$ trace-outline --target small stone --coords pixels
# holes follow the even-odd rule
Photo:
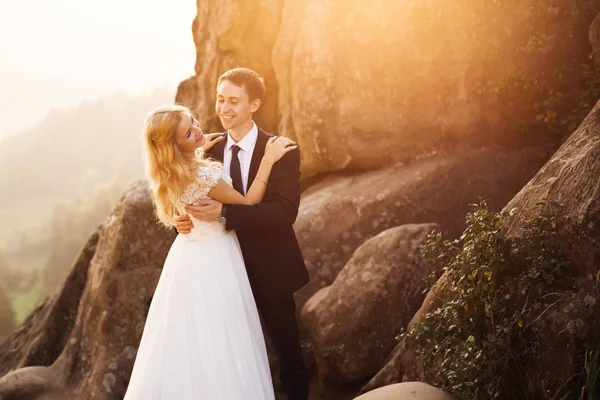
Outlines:
[[[574,335],[576,334],[576,324],[574,320],[570,320],[572,321],[569,321],[566,327],[570,334]]]
[[[112,388],[116,381],[117,380],[115,374],[111,373],[108,373],[104,375],[103,381],[102,383],[107,393],[112,394]]]
[[[587,337],[589,329],[589,325],[586,323],[581,319],[576,319],[575,322],[576,331],[577,337],[581,339],[585,339]]]
[[[588,295],[586,295],[584,299],[584,303],[586,307],[594,307],[596,303],[596,299],[592,296]]]
[[[137,349],[135,347],[131,346],[126,346],[123,350],[121,354],[121,355],[127,359],[133,359],[135,358],[137,353]]]
[[[116,215],[112,214],[106,220],[105,226],[108,227],[109,227],[115,223],[118,219],[118,218]]]
[[[564,307],[563,312],[568,313],[572,311],[575,307],[573,303],[570,303]]]

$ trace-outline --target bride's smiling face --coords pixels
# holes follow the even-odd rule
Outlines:
[[[187,113],[181,113],[181,119],[176,134],[176,143],[179,149],[184,155],[193,156],[196,149],[204,144],[206,140],[202,129],[201,129],[197,120]]]

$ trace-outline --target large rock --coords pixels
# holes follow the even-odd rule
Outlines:
[[[500,210],[539,169],[549,157],[552,150],[542,147],[525,149],[507,152],[496,146],[482,149],[432,155],[407,164],[400,164],[380,170],[349,176],[340,176],[328,178],[304,192],[295,228],[311,277],[311,282],[297,293],[296,300],[300,307],[321,288],[330,285],[358,247],[367,240],[386,229],[410,223],[437,223],[443,233],[455,237],[464,229],[464,216],[469,210],[469,204],[477,203],[479,196],[488,199],[491,210]]]
[[[444,147],[457,141],[484,143],[507,140],[521,142],[532,139],[516,128],[523,123],[533,123],[538,112],[524,98],[520,89],[498,95],[500,91],[521,80],[547,83],[553,87],[557,68],[578,69],[588,56],[588,27],[600,8],[598,0],[571,1],[557,0],[550,6],[544,0],[526,0],[519,2],[451,2],[440,0],[421,2],[377,0],[368,2],[349,0],[327,0],[211,1],[197,0],[198,13],[192,28],[196,47],[196,74],[179,86],[177,100],[196,109],[202,123],[209,129],[221,129],[213,113],[216,78],[227,69],[238,66],[252,67],[265,77],[269,94],[258,116],[259,123],[268,130],[294,138],[300,143],[305,178],[332,171],[381,167],[412,157],[434,147]],[[573,82],[562,82],[560,92],[579,91],[579,78],[572,74]]]
[[[590,273],[595,275],[600,267],[600,198],[600,101],[578,128],[534,177],[506,206],[507,211],[514,208],[516,212],[508,227],[507,237],[513,237],[520,234],[519,228],[526,221],[538,216],[542,210],[536,205],[543,201],[553,201],[563,205],[562,213],[569,218],[558,226],[558,231],[569,257],[573,262],[573,274],[587,278]]]
[[[197,0],[198,13],[192,25],[192,29],[197,55],[195,69],[196,75],[181,83],[177,91],[176,102],[190,106],[195,112],[202,126],[211,131],[223,129],[214,112],[217,79],[222,73],[231,68],[243,66],[256,70],[264,79],[268,90],[262,106],[256,116],[259,125],[269,131],[276,132],[279,119],[277,104],[278,85],[271,61],[271,53],[278,34],[281,21],[281,10],[284,0],[275,0],[213,1]]]
[[[589,34],[589,38],[592,48],[592,53],[596,66],[600,67],[600,12],[594,19],[590,25]]]
[[[501,2],[450,2],[442,0],[423,2],[377,0],[366,2],[350,0],[300,0],[285,2],[279,36],[273,51],[273,62],[279,86],[280,133],[296,138],[302,149],[302,161],[307,177],[332,170],[372,168],[411,157],[435,146],[445,146],[448,142],[473,140],[489,144],[496,135],[506,135],[527,118],[534,119],[519,109],[521,91],[512,92],[507,99],[500,99],[492,88],[481,90],[486,85],[501,86],[512,79],[543,77],[562,65],[579,67],[587,55],[587,28],[591,19],[589,12],[600,9],[598,3],[582,5],[567,1],[555,2],[551,8],[544,1],[530,0],[509,4]],[[524,140],[522,134],[512,139]]]
[[[507,228],[506,236],[510,238],[522,235],[518,228],[541,213],[541,208],[535,205],[541,202],[557,202],[563,205],[562,212],[567,218],[561,221],[556,228],[556,233],[564,251],[572,263],[569,270],[569,278],[574,280],[572,287],[556,294],[546,312],[531,328],[544,344],[544,349],[538,353],[534,353],[530,363],[528,375],[532,377],[532,386],[540,392],[554,390],[571,379],[570,372],[582,367],[581,356],[589,344],[599,339],[600,325],[600,295],[598,290],[600,269],[600,101],[580,126],[529,183],[507,204],[506,209],[517,210]]]
[[[358,249],[316,306],[312,307],[310,301],[305,304],[314,310],[310,313],[305,311],[304,316],[314,314],[307,322],[312,321],[312,340],[319,378],[339,382],[352,382],[363,381],[377,372],[385,358],[396,343],[396,336],[406,325],[424,299],[425,278],[431,271],[421,258],[419,249],[431,231],[437,228],[434,224],[406,225],[386,230],[366,242]],[[315,296],[322,297],[319,291]]]
[[[355,400],[400,400],[404,399],[417,400],[453,400],[452,396],[434,387],[422,382],[406,382],[387,386],[371,391],[355,398]]]
[[[428,379],[430,376],[430,371],[439,371],[442,366],[440,365],[431,366],[426,364],[422,358],[418,357],[414,346],[409,347],[406,343],[406,338],[403,338],[395,347],[390,354],[381,370],[371,378],[369,382],[361,389],[361,393],[367,393],[372,390],[399,382],[406,376],[405,380],[413,380]],[[424,320],[427,314],[437,309],[441,304],[441,300],[446,293],[442,291],[446,278],[443,274],[428,292],[421,306],[411,319],[407,325],[406,330],[409,333],[416,325]],[[420,377],[418,378],[408,378],[410,377]]]
[[[311,330],[314,324],[315,316],[320,307],[321,302],[326,298],[330,290],[331,286],[327,286],[322,288],[309,299],[304,305],[301,310],[300,315],[303,325],[309,330]]]
[[[174,232],[165,230],[153,217],[153,209],[147,184],[138,183],[132,187],[106,221],[90,238],[78,257],[69,275],[59,291],[36,308],[20,328],[13,332],[0,347],[0,377],[0,397],[4,400],[27,398],[51,398],[56,393],[64,393],[60,398],[111,399],[123,398],[150,302],[166,255],[174,236]]]
[[[597,333],[600,329],[600,297],[597,286],[600,267],[600,179],[600,101],[580,126],[537,174],[506,206],[506,210],[516,209],[515,214],[509,222],[505,234],[509,238],[521,235],[520,226],[543,212],[538,203],[558,202],[563,205],[562,212],[565,218],[557,226],[557,237],[564,251],[572,263],[568,272],[569,287],[557,290],[548,301],[548,306],[531,327],[534,336],[543,344],[541,351],[532,352],[525,373],[529,377],[525,384],[531,398],[540,393],[555,393],[572,378],[571,371],[582,368],[582,354],[590,343],[597,339]],[[387,363],[362,390],[366,391],[404,380],[430,380],[437,374],[436,366],[426,365],[415,356],[415,348],[407,350],[401,342],[394,350]],[[409,329],[422,320],[425,314],[435,310],[439,304],[437,290],[443,283],[443,276],[428,295],[421,308],[409,323]]]

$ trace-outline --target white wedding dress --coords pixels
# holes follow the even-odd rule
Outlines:
[[[168,254],[149,311],[127,391],[124,400],[273,400],[274,396],[265,344],[258,314],[236,234],[232,231],[227,232],[220,222],[203,222],[192,218],[194,225],[191,234],[178,234]],[[221,177],[231,185],[231,178],[221,170],[210,167],[200,167],[198,171],[199,180],[207,184],[192,183],[176,203],[181,212],[185,212],[183,204],[192,204],[200,199],[207,199],[209,190]]]

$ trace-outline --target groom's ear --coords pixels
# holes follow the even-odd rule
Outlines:
[[[251,106],[251,110],[253,113],[257,111],[260,107],[261,103],[261,100],[257,98],[258,99],[253,100]]]

